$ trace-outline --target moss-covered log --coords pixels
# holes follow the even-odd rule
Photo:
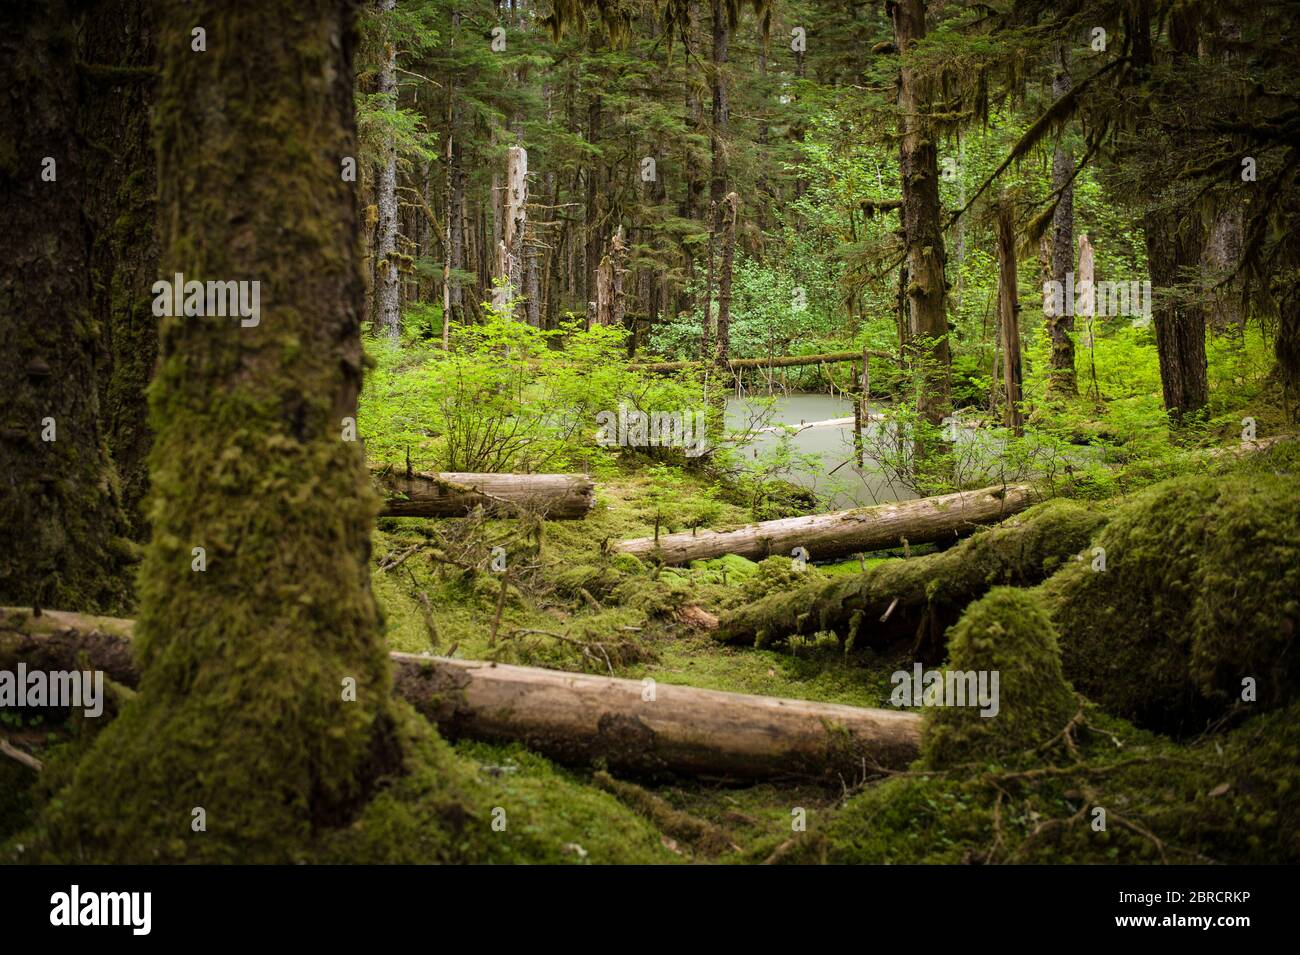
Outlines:
[[[994,523],[1030,507],[1036,495],[1031,486],[1019,484],[995,487],[830,513],[760,522],[729,531],[688,532],[622,541],[614,550],[675,565],[732,554],[758,560],[774,555],[790,555],[795,547],[804,547],[811,559],[825,559],[902,546],[904,541],[914,544],[954,540],[981,525]]]
[[[393,692],[437,725],[445,737],[520,742],[560,762],[583,765],[601,762],[623,772],[652,776],[666,773],[744,779],[797,775],[851,778],[861,774],[863,762],[891,768],[905,767],[917,754],[920,740],[920,718],[910,713],[716,691],[622,679],[528,667],[392,653]],[[35,618],[24,608],[0,608],[0,669],[14,668],[18,662],[44,669],[100,668],[123,686],[137,686],[139,678],[130,640],[132,621],[49,611]]]
[[[515,514],[524,511],[537,513],[549,519],[583,519],[594,505],[594,482],[583,474],[531,474],[444,472],[436,473],[414,472],[409,474],[391,468],[374,471],[375,481],[385,495],[383,516],[441,517],[462,517],[481,505],[489,513]]]
[[[1068,501],[1050,501],[1036,506],[941,553],[887,561],[859,574],[816,584],[791,593],[778,593],[723,617],[714,638],[729,643],[752,642],[763,644],[797,634],[832,631],[850,645],[884,647],[911,640],[934,654],[945,629],[957,620],[966,606],[997,584],[1026,585],[1038,584],[1086,547],[1106,517]]]

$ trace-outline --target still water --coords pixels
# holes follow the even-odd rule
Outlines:
[[[821,394],[790,394],[769,399],[730,398],[727,407],[727,426],[730,433],[761,426],[789,425],[794,427],[836,419],[850,419],[844,423],[829,427],[805,428],[787,439],[779,432],[769,431],[756,435],[745,450],[745,457],[756,465],[776,450],[782,440],[788,440],[793,454],[797,456],[788,472],[772,475],[812,489],[823,495],[831,508],[847,508],[915,498],[916,493],[892,480],[868,457],[866,469],[855,469],[853,441],[853,402],[848,399]],[[880,413],[882,406],[872,404],[871,413]]]

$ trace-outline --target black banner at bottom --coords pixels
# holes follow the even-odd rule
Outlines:
[[[1049,930],[1075,938],[1169,935],[1182,941],[1194,933],[1229,944],[1243,933],[1282,930],[1291,919],[1284,911],[1292,874],[1286,867],[877,867],[820,869],[703,867],[666,868],[524,867],[88,867],[0,867],[4,937],[11,942],[35,936],[113,937],[125,943],[266,940],[341,942],[454,930],[457,922],[497,945],[516,936],[524,942],[566,925],[583,934],[605,930],[610,938],[664,924],[688,925],[694,941],[713,933],[734,942],[745,935],[779,932],[783,920],[803,934],[868,932],[876,938],[893,936],[890,926],[912,925],[910,938],[928,937],[932,931]]]

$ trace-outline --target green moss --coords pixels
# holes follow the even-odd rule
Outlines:
[[[931,706],[924,711],[922,759],[929,767],[936,768],[999,757],[1040,746],[1059,734],[1078,710],[1078,701],[1063,677],[1055,631],[1038,595],[1011,588],[997,588],[969,607],[948,635],[949,661],[944,676],[960,671],[997,675],[996,711],[990,713],[979,706]]]
[[[755,576],[759,571],[759,564],[742,556],[729,554],[715,559],[694,561],[689,566],[696,580],[711,583],[742,583]]]
[[[1069,756],[1061,745],[1047,756],[1009,760],[1010,765],[909,775],[869,786],[808,832],[799,849],[783,861],[881,864],[1022,862],[1037,863],[1294,863],[1300,860],[1300,810],[1294,797],[1300,782],[1300,715],[1294,703],[1286,709],[1260,715],[1235,731],[1189,746],[1178,746],[1089,707],[1076,733],[1078,760]]]
[[[638,863],[675,861],[675,856],[662,845],[659,831],[613,798],[519,746],[464,744],[452,749],[412,713],[403,718],[401,743],[406,754],[406,772],[380,791],[351,826],[329,834],[314,855],[317,861],[356,863],[494,862],[499,863]]]
[[[1177,478],[1146,490],[1116,510],[1091,550],[1043,585],[1059,632],[1066,675],[1077,688],[1111,712],[1172,733],[1195,732],[1241,698],[1243,678],[1256,680],[1259,706],[1275,706],[1294,697],[1300,663],[1291,645],[1300,615],[1300,500],[1293,478],[1260,475],[1250,478]],[[1105,570],[1097,563],[1104,550]]]
[[[1036,506],[945,551],[920,557],[885,561],[860,574],[820,580],[792,593],[779,593],[742,607],[724,618],[716,636],[722,641],[741,642],[764,634],[772,641],[792,635],[831,631],[855,647],[885,647],[905,641],[919,643],[921,649],[936,657],[942,652],[942,635],[969,603],[997,584],[1037,584],[1083,548],[1106,519],[1104,515],[1069,501],[1051,501]]]

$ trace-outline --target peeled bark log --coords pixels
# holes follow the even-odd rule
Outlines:
[[[376,470],[373,476],[386,497],[382,516],[449,517],[465,516],[481,505],[488,512],[517,514],[523,511],[537,512],[549,519],[583,519],[594,505],[594,482],[583,474],[528,474],[453,472],[432,473],[414,472],[410,474],[387,470]]]
[[[760,522],[730,531],[687,532],[624,541],[614,546],[616,551],[654,558],[670,565],[733,554],[759,560],[772,555],[789,555],[796,546],[806,549],[809,559],[825,559],[900,546],[905,539],[911,545],[956,538],[980,525],[995,523],[1029,507],[1036,496],[1029,485],[1008,485],[845,511]]]
[[[866,768],[904,768],[918,753],[921,719],[911,713],[715,691],[511,665],[392,653],[394,693],[438,725],[445,737],[520,742],[560,762],[586,764],[599,759],[617,771],[647,775],[675,773],[745,780],[790,775],[859,778]],[[35,618],[24,607],[0,609],[0,667],[13,668],[20,662],[45,669],[101,668],[115,681],[134,688],[140,674],[130,652],[133,621],[48,611]]]
[[[398,665],[395,684],[398,693],[439,726],[445,736],[492,740],[516,740],[560,762],[584,764],[601,758],[618,771],[652,775],[666,772],[745,779],[788,775],[860,777],[865,766],[904,767],[916,756],[920,736],[919,717],[908,713],[699,689],[665,684],[652,685],[640,681],[491,663],[392,654]]]

